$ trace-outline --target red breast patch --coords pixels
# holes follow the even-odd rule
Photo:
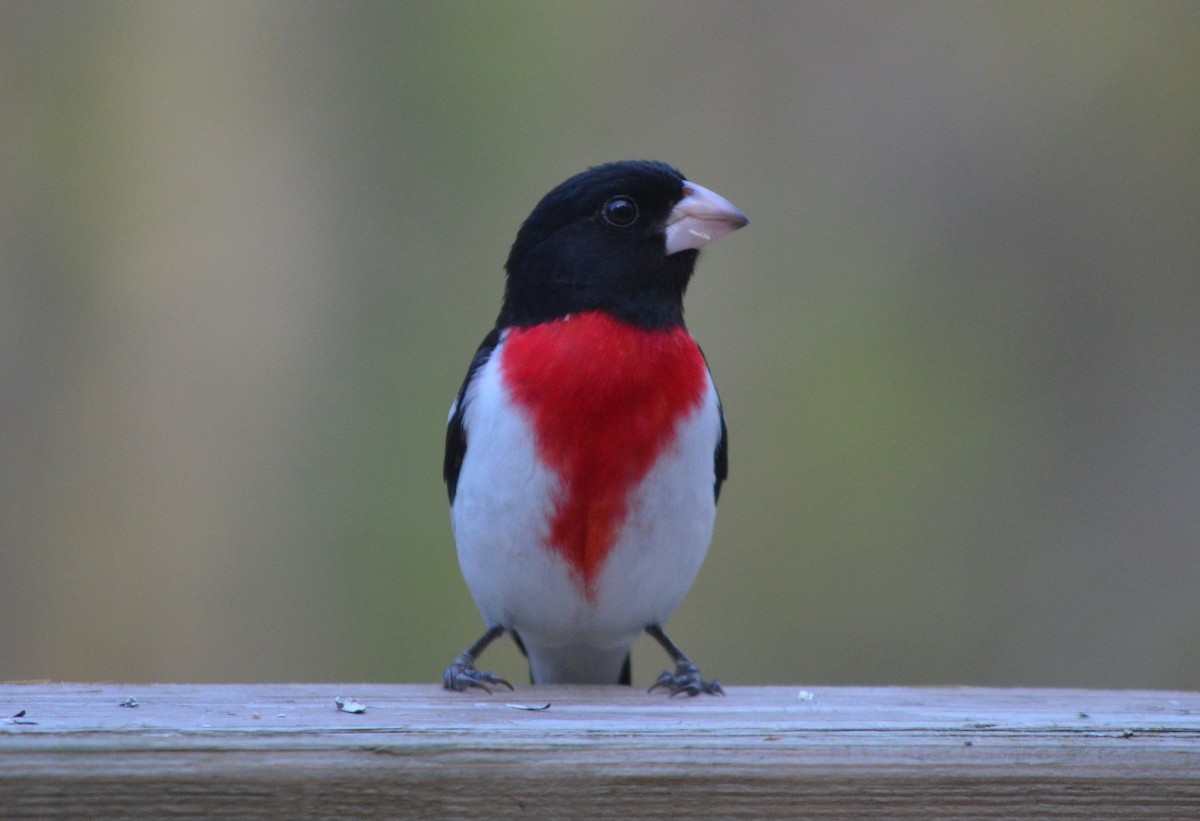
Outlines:
[[[560,478],[562,489],[550,521],[549,543],[569,561],[589,597],[618,529],[626,517],[628,493],[646,476],[658,455],[674,440],[677,423],[701,402],[706,381],[706,367],[698,346],[686,329],[643,330],[600,312],[587,312],[535,326],[510,330],[504,342],[501,367],[505,384],[519,404],[528,412],[536,433],[539,456]]]

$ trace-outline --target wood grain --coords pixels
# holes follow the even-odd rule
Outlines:
[[[620,687],[522,687],[515,693],[453,695],[429,684],[142,685],[29,683],[0,684],[0,818],[510,818],[975,818],[1200,819],[1200,694],[1179,692],[942,688],[730,687],[726,698],[674,699]],[[337,696],[352,697],[367,708],[359,715],[337,710]]]

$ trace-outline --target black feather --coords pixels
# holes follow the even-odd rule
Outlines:
[[[728,475],[728,434],[723,409],[718,398],[718,409],[720,421],[720,437],[714,454],[714,470],[715,474],[714,487],[714,500],[718,501],[722,485]]]
[[[465,378],[455,400],[453,412],[447,425],[443,472],[443,477],[446,484],[450,504],[453,504],[459,475],[467,447],[467,438],[463,420],[467,403],[467,390],[475,373],[486,363],[499,341],[500,329],[494,329],[485,338],[476,351],[472,359]]]

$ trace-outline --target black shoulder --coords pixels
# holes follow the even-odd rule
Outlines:
[[[714,462],[715,479],[714,484],[714,499],[719,501],[720,490],[728,474],[728,439],[726,423],[719,399],[718,400],[718,410],[720,422],[720,437],[715,451]]]
[[[462,385],[453,404],[447,426],[444,458],[443,477],[446,484],[449,500],[453,504],[459,475],[467,447],[467,437],[464,425],[464,416],[467,399],[467,389],[478,370],[485,364],[499,342],[500,328],[495,328],[488,334],[475,352]]]

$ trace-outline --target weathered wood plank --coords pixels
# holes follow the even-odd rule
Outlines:
[[[6,684],[0,692],[0,817],[265,817],[716,818],[1200,818],[1200,694],[1176,692],[931,688],[730,687],[727,698],[669,699],[625,687],[529,687],[498,695],[446,693],[432,685],[174,685]],[[339,713],[333,702],[343,694],[367,706],[363,714]],[[514,709],[547,704],[546,711]],[[138,707],[118,706],[133,697]]]

